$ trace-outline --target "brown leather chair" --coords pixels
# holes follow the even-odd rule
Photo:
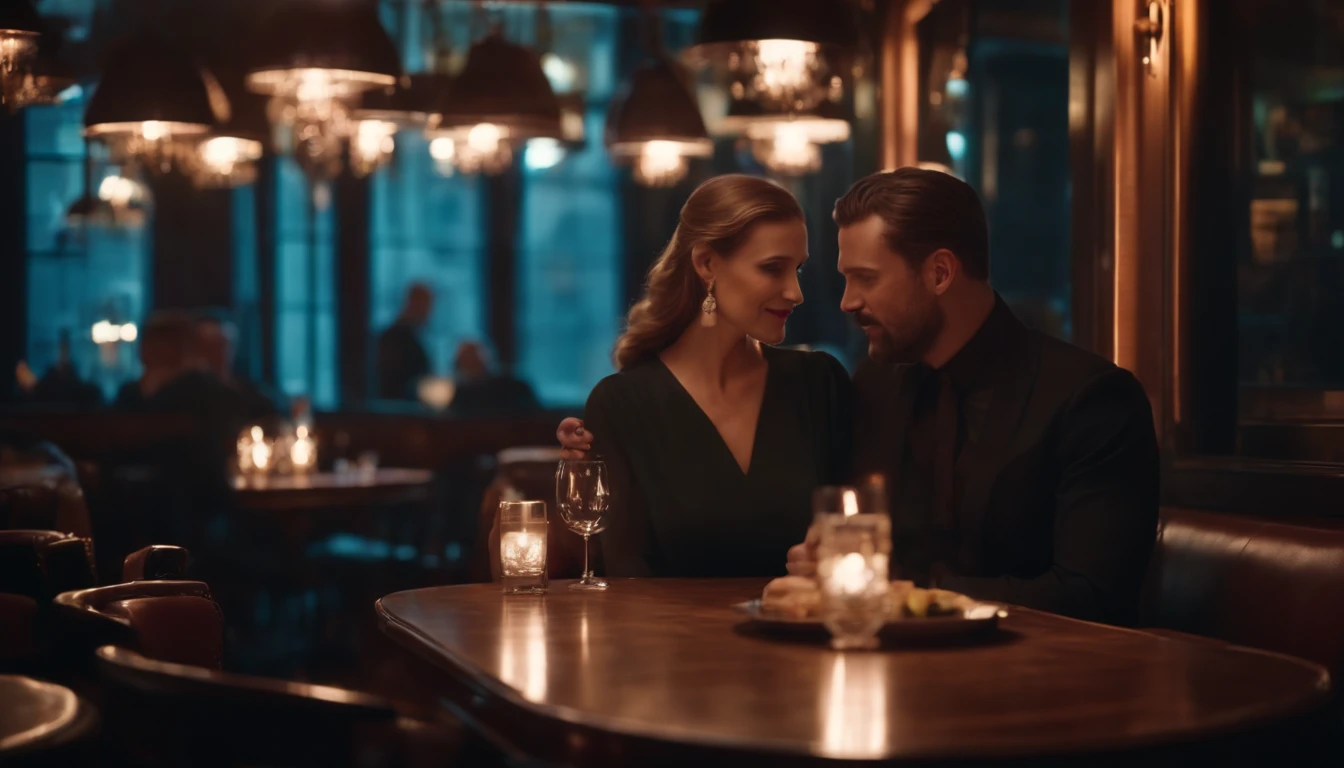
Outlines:
[[[44,659],[49,648],[48,617],[51,599],[63,589],[87,588],[93,585],[94,578],[91,542],[56,531],[34,530],[0,530],[0,669],[45,674]]]
[[[461,747],[460,734],[451,729],[401,717],[387,700],[344,689],[268,679],[158,661],[124,648],[105,646],[96,651],[97,664],[106,688],[105,740],[110,754],[138,765],[403,766],[452,764]]]
[[[1309,659],[1325,666],[1338,681],[1344,673],[1344,522],[1325,520],[1292,520],[1285,518],[1254,518],[1181,508],[1163,508],[1146,587],[1142,625],[1192,634]]]
[[[126,557],[123,564],[122,577],[123,583],[141,580],[185,580],[191,563],[190,552],[183,547],[164,545],[152,545],[136,551]]]
[[[55,607],[63,623],[62,637],[69,647],[70,658],[78,659],[102,645],[113,644],[137,650],[154,659],[215,669],[222,667],[224,623],[222,613],[204,582],[186,581],[147,580],[62,593],[55,600]]]

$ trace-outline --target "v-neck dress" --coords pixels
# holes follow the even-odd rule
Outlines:
[[[850,382],[844,367],[826,353],[763,347],[768,367],[749,469],[745,474],[711,420],[661,360],[655,358],[630,367],[601,381],[589,396],[584,420],[594,435],[593,453],[607,462],[612,495],[607,525],[599,540],[608,577],[708,577],[767,576],[784,574],[787,548],[803,540],[811,520],[811,494],[817,486],[844,482],[849,472],[851,447]]]

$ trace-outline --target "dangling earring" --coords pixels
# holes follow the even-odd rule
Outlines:
[[[707,294],[701,306],[701,316],[700,320],[703,327],[714,327],[717,322],[717,313],[716,315],[717,303],[714,294],[714,283],[711,281],[708,286]]]

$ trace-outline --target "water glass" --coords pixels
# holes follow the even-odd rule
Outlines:
[[[891,521],[886,512],[864,511],[872,509],[879,497],[854,486],[820,489],[814,497],[818,540],[817,565],[822,597],[821,612],[823,622],[832,635],[832,646],[837,649],[871,648],[877,646],[877,634],[889,616],[889,560],[891,548]]]

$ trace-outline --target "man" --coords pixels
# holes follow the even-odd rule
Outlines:
[[[467,341],[459,345],[455,358],[454,369],[456,392],[449,409],[449,415],[466,418],[480,418],[501,417],[533,413],[541,408],[532,389],[526,382],[508,375],[492,372],[488,353],[482,345],[476,342]]]
[[[274,399],[256,384],[236,374],[234,367],[237,331],[233,323],[215,314],[205,313],[196,319],[197,349],[201,366],[223,384],[236,392],[240,399],[244,417],[252,422],[276,415],[278,410]]]
[[[123,385],[114,404],[118,410],[151,413],[177,414],[190,417],[202,437],[199,460],[207,466],[221,469],[234,448],[234,440],[246,422],[246,413],[242,397],[237,391],[227,386],[202,368],[196,319],[185,313],[173,311],[159,311],[150,316],[141,329],[139,340],[142,374],[139,380]]]
[[[139,337],[139,354],[142,370],[140,378],[121,387],[115,400],[115,407],[120,410],[148,410],[148,404],[166,386],[175,382],[194,367],[195,343],[194,328],[189,317],[181,312],[161,311],[150,316],[141,327]]]
[[[428,323],[433,309],[433,292],[423,283],[414,283],[410,286],[399,318],[380,335],[378,342],[378,372],[379,378],[378,397],[382,399],[401,400],[417,400],[416,383],[429,373],[429,360],[417,333]]]
[[[21,387],[27,389],[28,399],[32,402],[57,405],[71,405],[81,407],[94,407],[102,404],[102,394],[96,386],[83,380],[76,370],[72,359],[70,333],[68,329],[61,329],[58,338],[58,359],[42,377],[33,381],[30,387],[24,385],[21,376]]]
[[[856,468],[860,475],[876,472],[886,475],[893,521],[893,575],[962,592],[977,598],[1034,607],[1076,617],[1125,624],[1136,620],[1139,592],[1156,531],[1158,459],[1150,405],[1135,378],[1104,359],[1023,327],[989,285],[987,224],[979,199],[969,185],[939,171],[904,168],[860,179],[836,205],[834,217],[839,229],[839,268],[847,282],[841,308],[854,315],[869,339],[869,358],[854,375]],[[806,575],[815,571],[815,541],[809,541],[788,552],[789,571]],[[559,437],[567,450],[583,449],[592,439],[567,421]]]

